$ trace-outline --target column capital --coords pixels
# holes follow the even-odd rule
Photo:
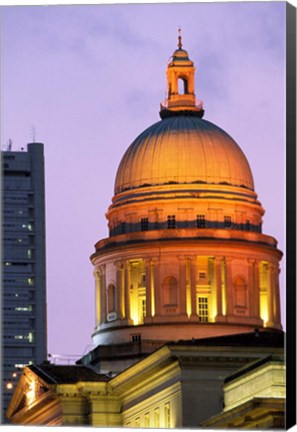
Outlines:
[[[117,269],[118,270],[123,268],[123,263],[124,263],[122,259],[116,259],[118,260],[114,260],[114,262],[113,262]]]
[[[106,271],[106,264],[103,264],[95,266],[94,274],[95,272],[99,273],[100,276],[104,276]]]
[[[186,255],[178,255],[176,256],[177,258],[180,262],[184,262],[188,259],[192,259],[188,256]]]
[[[278,270],[278,266],[276,264],[272,263],[268,263],[267,265],[267,269],[272,272],[277,272]]]
[[[154,256],[149,259],[151,259],[151,263],[154,265],[158,265],[160,262],[160,258],[155,256]]]
[[[216,256],[214,257],[214,261],[216,264],[220,264],[224,259],[224,256]]]
[[[227,263],[231,263],[233,261],[234,257],[233,257],[227,256],[229,257],[225,257],[226,264]]]
[[[257,264],[261,263],[259,262],[261,261],[253,257],[249,258],[247,258],[248,263],[252,265]]]

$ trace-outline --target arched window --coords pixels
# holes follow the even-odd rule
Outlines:
[[[162,286],[163,297],[164,305],[177,305],[178,301],[177,288],[177,281],[174,277],[170,276],[168,276],[163,279]]]
[[[247,305],[247,298],[246,287],[246,283],[243,277],[239,276],[237,276],[234,281],[235,293],[235,305],[238,306],[246,307]]]
[[[187,94],[188,92],[188,83],[187,79],[180,77],[178,79],[178,94]]]
[[[107,311],[108,313],[115,312],[116,310],[116,288],[114,284],[109,284],[107,290]]]

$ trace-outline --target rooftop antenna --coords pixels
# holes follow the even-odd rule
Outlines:
[[[182,47],[182,41],[181,30],[181,26],[179,26],[178,31],[178,48],[181,49]]]
[[[32,134],[32,142],[35,143],[36,141],[36,129],[34,125],[31,126]]]
[[[13,142],[10,138],[8,141],[7,151],[11,151],[12,150],[12,146]]]

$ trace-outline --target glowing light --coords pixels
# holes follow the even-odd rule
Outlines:
[[[265,293],[261,293],[260,298],[260,316],[264,323],[264,325],[267,323],[268,319],[268,311],[267,298],[267,294]]]
[[[12,382],[8,382],[6,385],[6,389],[11,390],[13,387],[13,383]]]
[[[34,401],[36,397],[36,383],[35,381],[31,381],[29,384],[29,387],[26,393],[26,400],[28,405],[32,404]]]

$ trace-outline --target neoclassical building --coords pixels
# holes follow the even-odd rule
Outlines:
[[[274,238],[262,232],[263,208],[254,189],[253,177],[247,159],[235,141],[219,127],[203,119],[204,111],[202,103],[195,98],[195,67],[184,48],[179,34],[178,45],[167,67],[167,98],[160,108],[161,119],[138,136],[124,154],[117,171],[113,198],[107,213],[109,237],[96,242],[95,253],[91,256],[96,283],[96,326],[93,334],[94,348],[74,365],[56,365],[49,362],[25,367],[7,412],[9,419],[15,424],[78,425],[139,428],[211,428],[262,429],[283,428],[285,423],[285,389],[284,342],[280,316],[279,265],[282,255]]]
[[[277,240],[262,232],[263,208],[257,196],[249,163],[237,143],[222,129],[203,118],[204,113],[203,104],[195,96],[195,67],[178,36],[178,48],[174,51],[167,68],[167,97],[160,110],[161,120],[149,127],[137,137],[124,154],[117,171],[112,202],[106,214],[110,237],[96,242],[96,252],[91,256],[96,282],[96,326],[93,336],[94,346],[114,344],[136,340],[167,341],[248,332],[256,328],[281,329],[279,286],[279,264],[282,254],[277,248]]]

